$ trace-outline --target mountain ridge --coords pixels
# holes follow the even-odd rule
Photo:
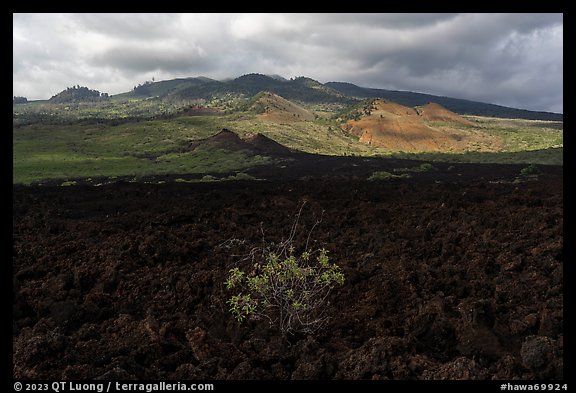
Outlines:
[[[333,82],[321,83],[311,78],[303,76],[287,79],[277,75],[267,75],[256,73],[248,73],[233,79],[221,81],[201,76],[197,77],[177,78],[155,82],[147,81],[134,87],[132,91],[109,96],[113,98],[120,99],[155,97],[174,99],[211,99],[217,96],[226,96],[233,95],[245,98],[253,96],[263,91],[268,91],[291,101],[313,104],[324,103],[350,105],[369,98],[379,98],[389,100],[410,107],[423,106],[431,102],[436,103],[460,115],[472,115],[489,117],[563,121],[563,114],[541,111],[535,111],[458,98],[442,96],[409,91],[390,90],[366,87],[361,87],[349,82]]]
[[[540,120],[546,120],[563,121],[563,114],[543,111],[534,111],[510,107],[494,104],[458,98],[407,91],[361,87],[348,82],[328,82],[324,84],[340,92],[349,96],[363,99],[368,98],[381,98],[393,101],[406,106],[421,106],[433,102],[459,114],[493,117],[514,118]]]
[[[563,121],[563,114],[543,111],[535,111],[510,107],[477,101],[415,92],[361,87],[348,82],[328,82],[323,84],[309,77],[301,76],[295,78],[280,80],[277,75],[271,76],[255,73],[242,75],[226,82],[214,81],[198,86],[192,86],[179,92],[179,97],[196,98],[207,98],[215,90],[221,92],[226,90],[253,96],[261,91],[269,91],[289,100],[317,103],[322,102],[350,104],[362,99],[371,98],[381,98],[390,100],[406,106],[421,106],[434,102],[460,115],[472,115],[492,117]]]

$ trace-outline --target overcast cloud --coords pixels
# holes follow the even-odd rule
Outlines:
[[[413,91],[468,99],[527,109],[563,113],[563,14],[13,14],[13,94],[31,99],[46,99],[70,86],[79,85],[111,94],[122,93],[147,80],[161,80],[179,77],[205,76],[217,79],[235,77],[248,73],[278,74],[285,77],[306,76],[322,82],[343,81],[366,87]]]

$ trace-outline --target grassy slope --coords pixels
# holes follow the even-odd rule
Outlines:
[[[463,116],[473,122],[475,126],[462,128],[478,133],[482,133],[499,138],[502,142],[502,146],[496,151],[473,151],[457,154],[423,152],[419,153],[394,153],[393,157],[435,161],[469,163],[515,163],[526,164],[533,163],[547,165],[563,165],[563,122],[519,119],[508,119],[474,116]],[[436,126],[447,126],[447,124],[431,123]]]
[[[466,116],[469,120],[473,121],[480,130],[502,138],[504,142],[503,150],[513,152],[544,149],[552,147],[561,147],[563,144],[563,122],[534,120],[512,119],[492,118],[488,117]]]
[[[357,138],[342,131],[336,121],[322,116],[313,121],[280,122],[276,123],[259,121],[254,113],[237,113],[218,116],[183,116],[160,120],[145,120],[117,125],[76,123],[67,125],[33,124],[13,128],[13,183],[23,183],[52,178],[65,180],[80,177],[113,176],[177,173],[217,173],[239,171],[255,165],[272,162],[268,157],[252,157],[242,152],[233,152],[199,149],[192,152],[183,152],[182,148],[190,141],[205,138],[226,127],[240,134],[248,132],[259,132],[291,148],[308,152],[335,155],[390,155],[394,153],[360,143]],[[563,126],[561,122],[550,122],[470,117],[475,124],[473,132],[482,132],[502,138],[504,153],[486,153],[474,152],[462,154],[393,154],[397,156],[421,159],[466,162],[508,162],[554,164],[562,164]]]
[[[180,152],[189,141],[208,137],[223,127],[222,118],[209,116],[175,118],[168,120],[154,120],[122,124],[117,126],[101,125],[32,125],[13,130],[13,183],[27,183],[38,180],[59,178],[64,179],[80,177],[135,175],[175,173],[206,173],[229,172],[268,162],[271,160],[264,157],[251,157],[241,152],[232,152],[217,150],[197,149],[192,152]]]

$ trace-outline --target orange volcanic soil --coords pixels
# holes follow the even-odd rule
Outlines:
[[[436,103],[429,103],[423,106],[415,108],[416,112],[424,119],[428,121],[435,122],[447,122],[465,125],[473,127],[474,123],[451,111]]]
[[[473,123],[450,111],[437,104],[432,103],[418,108],[411,108],[392,102],[380,99],[375,99],[369,113],[365,113],[357,120],[349,120],[341,127],[346,131],[359,137],[360,142],[395,151],[417,152],[422,151],[464,151],[469,150],[472,143],[498,146],[499,142],[465,129],[473,125]],[[432,125],[434,122],[449,123],[449,128]]]

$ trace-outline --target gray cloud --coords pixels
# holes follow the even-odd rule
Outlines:
[[[140,73],[144,73],[152,70],[160,70],[179,73],[190,71],[209,71],[211,62],[206,56],[201,48],[191,45],[186,45],[180,46],[163,43],[159,45],[149,45],[146,47],[138,45],[118,45],[104,51],[94,56],[94,64],[97,65],[112,67],[128,75],[135,72]]]
[[[78,29],[95,32],[99,34],[121,39],[154,40],[165,37],[169,37],[172,32],[172,26],[177,25],[180,18],[178,14],[159,14],[155,13],[145,14],[141,13],[137,14],[122,14],[124,13],[112,14],[107,13],[105,14],[73,14],[71,17]]]
[[[32,99],[47,98],[70,85],[79,84],[114,94],[129,90],[134,85],[155,76],[156,80],[201,75],[217,78],[233,77],[250,72],[278,74],[288,77],[304,75],[321,81],[349,81],[363,86],[415,91],[477,100],[535,110],[563,112],[563,14],[15,14],[13,39],[14,95],[24,95]]]

